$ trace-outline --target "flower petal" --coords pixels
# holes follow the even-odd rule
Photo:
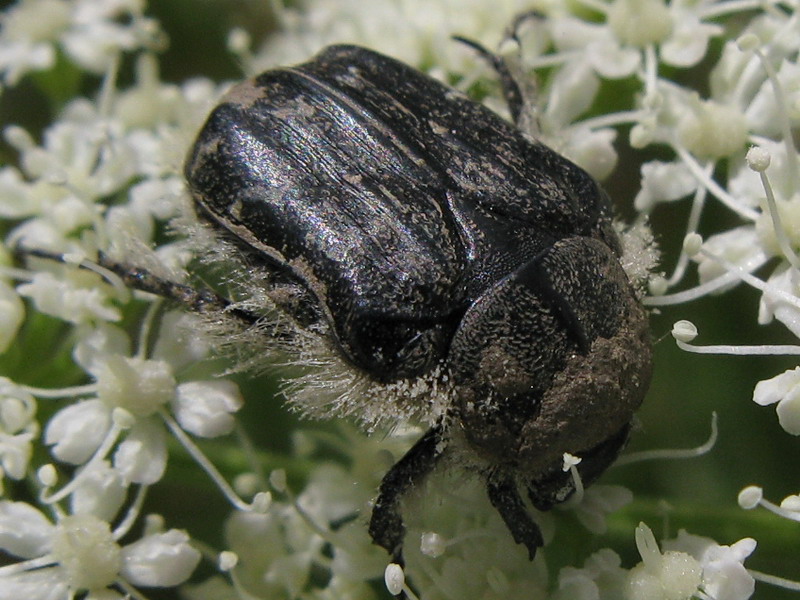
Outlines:
[[[173,409],[181,427],[195,435],[202,437],[214,437],[230,433],[235,423],[232,413],[236,411],[242,406],[243,402],[240,392],[235,383],[224,380],[198,381],[185,383],[178,386],[176,397],[173,403]]]
[[[73,464],[81,464],[87,461],[99,446],[110,426],[110,413],[108,409],[99,399],[81,401],[66,407],[55,414],[46,427],[44,438],[45,444],[52,446],[51,452],[59,460]]]
[[[133,584],[148,587],[167,587],[177,585],[187,580],[199,562],[202,555],[189,544],[189,537],[185,532],[173,529],[166,532],[148,536],[127,546],[122,549],[123,563],[121,573]]]
[[[107,461],[102,461],[89,472],[82,472],[79,486],[70,496],[70,505],[72,514],[89,514],[101,520],[110,522],[114,519],[126,498],[127,488],[119,471],[111,468]]]
[[[13,555],[28,559],[44,555],[49,551],[54,530],[53,524],[37,509],[25,502],[0,501],[0,549]]]
[[[800,385],[800,367],[788,370],[770,379],[758,382],[754,389],[753,398],[754,403],[765,406],[781,401]]]
[[[78,341],[73,351],[73,358],[82,368],[96,377],[98,372],[103,365],[105,357],[111,354],[129,355],[131,351],[129,338],[121,328],[103,323],[89,331],[79,330]]]
[[[691,11],[680,11],[681,15],[676,15],[673,19],[673,31],[670,37],[660,45],[660,57],[665,63],[679,67],[688,67],[693,66],[702,60],[707,51],[710,37],[723,33],[723,28],[718,25],[701,23],[697,17],[691,14]]]
[[[642,212],[649,212],[658,202],[673,201],[686,197],[697,188],[697,181],[685,165],[679,162],[650,161],[641,166],[641,188],[635,199],[635,208]]]
[[[0,578],[0,600],[65,600],[68,596],[68,584],[62,573],[61,569],[52,567],[33,571],[25,571]]]
[[[114,467],[119,470],[128,481],[148,485],[156,482],[161,478],[166,467],[167,455],[165,432],[161,423],[154,418],[139,419],[131,429],[127,437],[119,446],[114,456]]]

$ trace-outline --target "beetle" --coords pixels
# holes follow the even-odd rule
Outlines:
[[[301,65],[271,70],[233,87],[210,114],[186,160],[185,173],[196,214],[224,243],[236,248],[249,275],[300,333],[312,333],[339,361],[378,392],[371,402],[390,415],[416,417],[430,428],[382,479],[369,524],[370,536],[401,565],[404,527],[400,502],[447,455],[485,479],[488,496],[517,543],[524,544],[532,559],[544,540],[523,498],[542,511],[568,498],[575,490],[572,476],[561,469],[564,452],[582,457],[577,469],[585,485],[594,481],[613,461],[628,438],[632,416],[645,395],[651,372],[651,346],[646,315],[620,263],[621,244],[613,228],[610,200],[589,174],[479,103],[399,61],[362,47],[336,44]],[[416,381],[427,381],[428,395],[407,392]]]

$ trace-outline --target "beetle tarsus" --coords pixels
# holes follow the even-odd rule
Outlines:
[[[516,482],[510,477],[496,473],[487,478],[487,493],[491,503],[500,515],[517,543],[522,544],[527,548],[530,560],[534,559],[538,548],[545,544],[539,527],[530,516],[517,488]]]

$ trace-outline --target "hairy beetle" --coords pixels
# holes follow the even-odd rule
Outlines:
[[[583,458],[577,469],[588,484],[612,462],[627,439],[631,416],[643,399],[651,373],[651,347],[645,314],[620,263],[620,243],[612,227],[610,201],[589,174],[484,107],[403,63],[358,46],[331,46],[303,65],[268,71],[233,88],[209,116],[186,163],[185,172],[197,214],[225,241],[238,248],[253,279],[266,285],[266,295],[303,331],[317,335],[350,369],[372,383],[385,413],[422,418],[431,428],[384,477],[371,519],[370,536],[400,562],[404,532],[399,500],[447,454],[485,477],[488,495],[517,542],[526,545],[532,558],[543,542],[540,531],[526,509],[522,491],[538,509],[548,509],[574,492],[572,477],[561,469],[565,451]],[[411,394],[406,382],[427,381],[429,394]]]

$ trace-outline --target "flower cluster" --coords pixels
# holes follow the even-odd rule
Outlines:
[[[188,281],[197,242],[164,235],[170,223],[183,222],[186,197],[180,164],[203,118],[227,86],[200,77],[175,85],[160,80],[158,55],[168,37],[140,0],[20,0],[0,14],[0,91],[69,68],[84,75],[91,93],[66,100],[41,132],[4,123],[3,136],[15,159],[0,169],[0,212],[4,235],[0,253],[0,410],[0,599],[146,598],[146,587],[179,587],[183,598],[374,599],[383,577],[389,590],[423,598],[688,599],[743,600],[753,595],[754,579],[793,585],[742,566],[757,544],[750,537],[726,545],[682,531],[658,544],[650,528],[629,517],[617,543],[635,543],[643,562],[625,566],[614,549],[585,546],[584,539],[609,534],[609,516],[633,501],[629,489],[595,484],[552,513],[536,515],[548,543],[570,545],[561,532],[578,523],[584,537],[571,542],[582,567],[545,547],[534,562],[516,545],[477,483],[461,472],[440,473],[407,499],[406,566],[390,565],[384,552],[371,543],[364,523],[381,476],[420,433],[404,423],[383,438],[348,429],[296,432],[290,464],[303,466],[298,483],[279,468],[265,474],[259,453],[237,427],[236,414],[244,403],[237,386],[210,360],[215,342],[197,316],[164,309],[161,299],[125,288],[117,275],[97,264],[99,253],[175,281]],[[304,0],[296,10],[275,7],[279,27],[256,51],[244,30],[231,30],[228,43],[248,75],[273,65],[297,63],[331,42],[355,42],[391,54],[469,92],[479,91],[489,107],[505,112],[489,64],[450,37],[459,34],[501,52],[521,82],[531,82],[522,126],[602,180],[616,170],[622,131],[633,149],[658,148],[660,159],[643,163],[635,207],[641,217],[623,232],[625,268],[652,307],[686,302],[745,283],[761,293],[757,321],[779,321],[795,336],[800,335],[798,155],[791,135],[800,115],[800,14],[789,0],[507,0],[489,3],[482,0]],[[235,509],[224,523],[219,549],[167,524],[159,514],[142,515],[147,490],[164,483],[175,452],[193,457],[209,493],[226,496]],[[689,199],[685,244],[670,273],[654,273],[658,256],[646,219],[663,205]],[[796,368],[756,385],[753,399],[760,405],[776,404],[781,427],[800,435],[800,376]],[[693,324],[678,323],[674,335],[686,350],[798,354],[797,347],[697,347]],[[195,442],[210,439],[241,460],[233,485]],[[797,495],[776,507],[762,498],[760,488],[746,488],[739,500],[744,509],[760,505],[797,521]],[[703,211],[716,200],[741,224],[699,234]],[[690,69],[709,77],[707,98],[679,81]],[[136,81],[125,87],[117,82],[120,65],[133,65]],[[206,580],[192,575],[203,556],[217,572]],[[694,263],[699,284],[688,284]],[[565,470],[574,470],[574,457],[566,457]]]

